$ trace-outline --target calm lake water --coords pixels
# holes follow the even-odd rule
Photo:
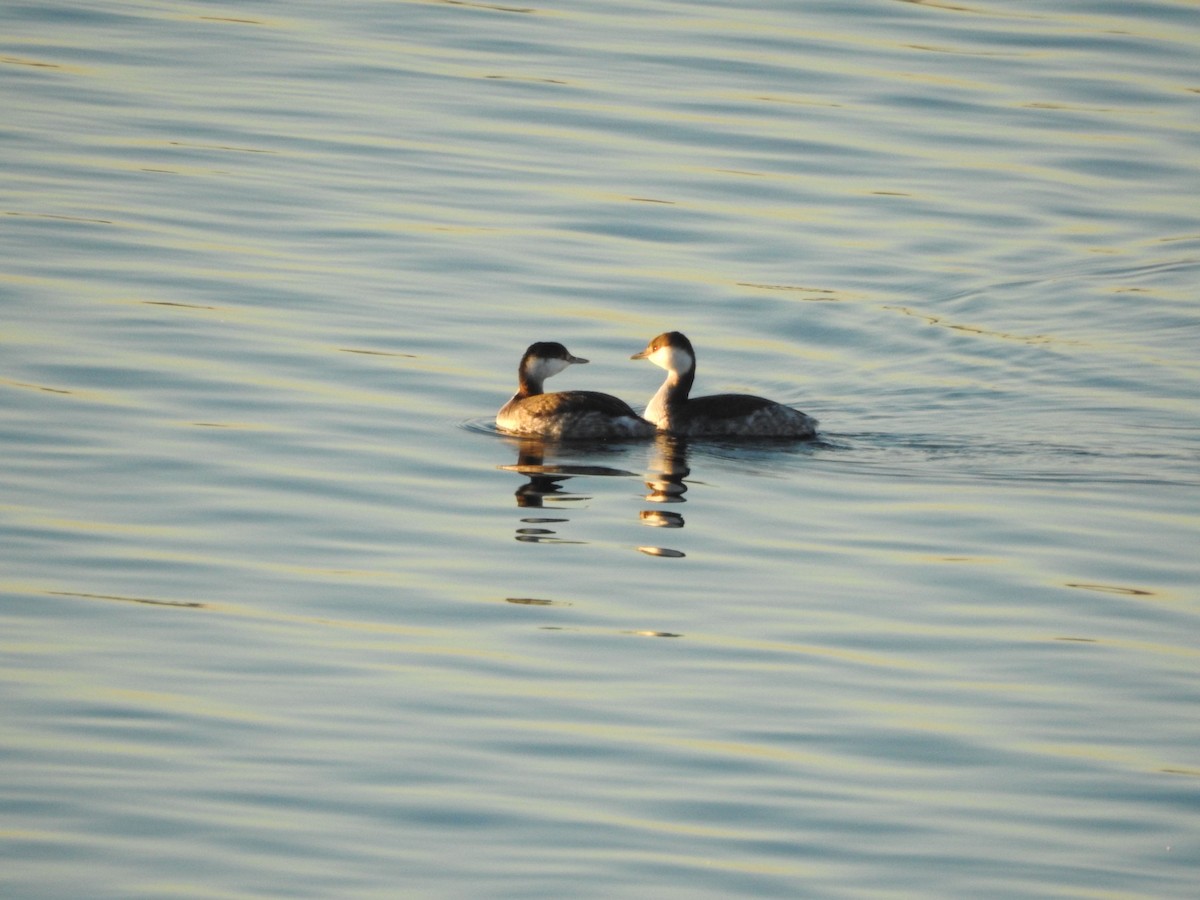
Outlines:
[[[8,3],[0,17],[0,453],[0,893],[7,897],[1193,897],[1200,872],[1200,11],[1194,2],[1084,2],[1058,12],[1020,2],[636,2],[61,3]],[[554,339],[592,360],[550,383],[648,401],[662,372],[628,356],[668,329],[684,330],[699,349],[698,390],[763,393],[819,417],[823,437],[809,444],[640,441],[613,445],[545,445],[498,436],[491,424],[528,342]]]

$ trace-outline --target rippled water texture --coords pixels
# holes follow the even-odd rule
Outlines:
[[[1193,897],[1200,864],[1200,362],[1200,112],[1200,22],[1194,2],[1081,3],[1056,11],[1025,3],[576,2],[542,6],[457,2],[135,3],[8,3],[0,17],[0,453],[0,893],[7,897]],[[814,443],[643,440],[610,445],[518,442],[491,426],[527,343],[555,339],[589,360],[550,383],[648,401],[662,372],[628,357],[668,329],[684,330],[698,349],[697,391],[765,394],[822,420]]]

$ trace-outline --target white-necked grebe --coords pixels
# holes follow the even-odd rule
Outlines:
[[[510,433],[556,439],[608,439],[651,436],[656,432],[654,425],[639,416],[628,404],[614,396],[592,391],[543,392],[543,381],[571,365],[587,363],[587,359],[575,357],[559,342],[538,342],[529,346],[522,358],[518,370],[519,382],[518,391],[497,413],[496,424],[499,429]]]
[[[816,435],[817,421],[804,413],[765,398],[743,394],[725,394],[688,398],[695,377],[696,357],[690,341],[681,332],[666,332],[652,339],[645,349],[630,358],[648,360],[667,371],[666,379],[647,407],[643,417],[655,424],[659,430],[682,436],[741,436],[811,438]]]

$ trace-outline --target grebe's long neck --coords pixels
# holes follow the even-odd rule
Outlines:
[[[587,360],[552,358],[533,356],[527,354],[522,360],[518,370],[518,391],[516,396],[522,398],[535,396],[543,393],[543,386],[546,379],[560,372],[569,365],[571,361],[580,362]]]
[[[681,371],[674,368],[668,368],[665,380],[649,403],[645,412],[645,418],[652,422],[659,422],[670,417],[671,412],[686,403],[695,377],[694,364],[689,364]]]
[[[516,396],[522,398],[538,395],[544,393],[544,376],[531,370],[537,367],[523,364],[519,369],[518,388]]]

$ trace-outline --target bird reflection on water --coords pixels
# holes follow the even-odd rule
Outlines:
[[[514,492],[518,508],[539,509],[545,506],[592,500],[593,496],[568,489],[568,482],[583,477],[639,477],[638,473],[615,467],[557,461],[567,458],[614,452],[611,445],[564,445],[538,438],[509,439],[518,446],[516,464],[499,466],[499,470],[515,472],[529,479]],[[686,478],[689,474],[686,441],[663,434],[656,436],[652,455],[643,478],[648,491],[643,500],[657,504],[675,504],[685,502]],[[516,530],[516,540],[531,543],[587,543],[561,538],[555,526],[568,523],[570,518],[524,516]],[[638,510],[638,521],[646,527],[683,528],[685,523],[681,513],[662,509]],[[682,551],[656,546],[635,546],[636,550],[647,555],[680,559],[686,555]]]
[[[648,466],[646,485],[650,491],[645,500],[658,503],[682,503],[687,501],[684,495],[688,489],[685,480],[690,473],[688,461],[688,448],[686,439],[662,433],[656,436],[653,455]],[[644,519],[656,511],[643,511],[642,515]]]

